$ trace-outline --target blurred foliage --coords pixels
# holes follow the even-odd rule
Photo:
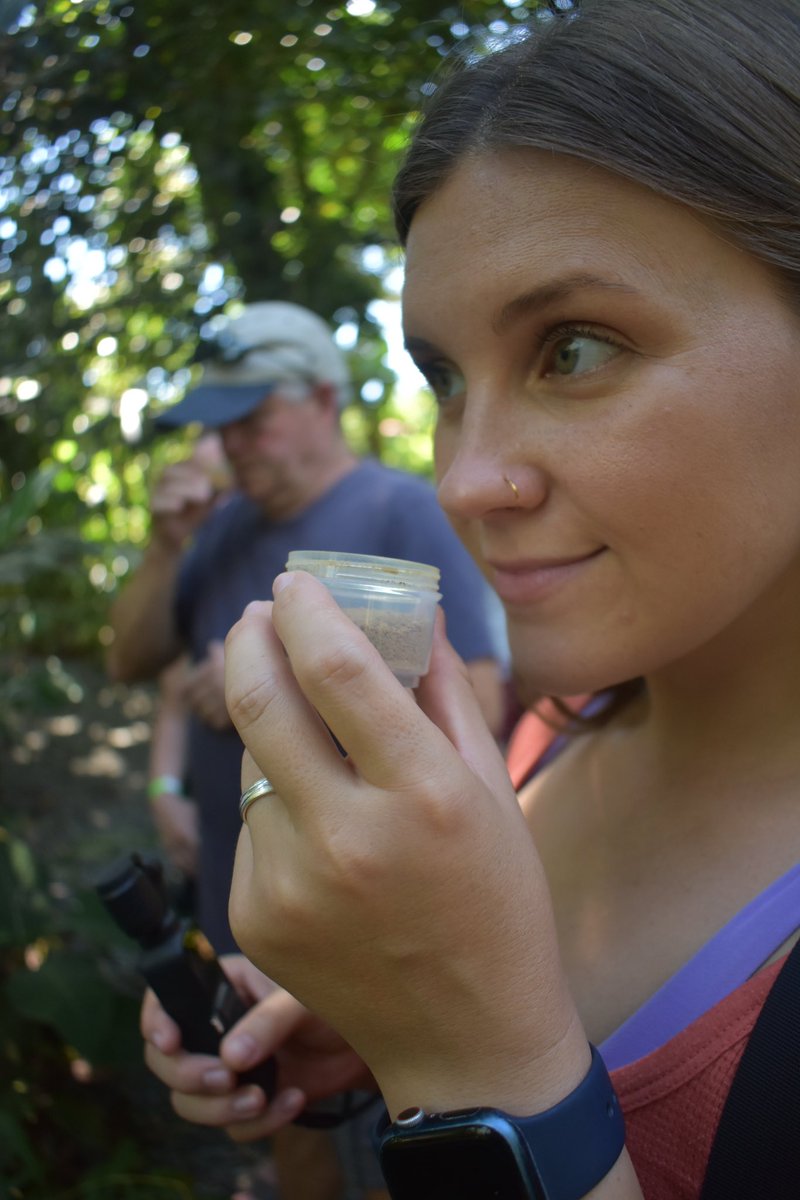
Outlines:
[[[1,0],[0,54],[4,85],[0,117],[0,296],[6,315],[0,329],[0,504],[14,507],[15,546],[8,549],[8,528],[0,528],[0,588],[26,588],[27,610],[15,603],[0,632],[0,648],[31,647],[47,652],[96,648],[108,599],[147,536],[147,481],[152,470],[184,452],[179,438],[154,440],[146,414],[176,399],[191,380],[193,350],[202,327],[243,299],[285,298],[309,306],[333,322],[350,356],[358,396],[345,418],[355,448],[417,471],[429,471],[430,405],[420,401],[411,412],[397,410],[383,335],[374,307],[401,262],[390,227],[388,200],[391,181],[412,123],[448,52],[468,44],[472,53],[521,31],[537,0],[478,0],[452,4],[418,0],[228,0],[170,0],[158,6],[139,0]],[[19,522],[47,480],[48,495]]]
[[[24,842],[0,827],[0,1160],[3,1195],[34,1200],[180,1200],[192,1196],[184,1176],[148,1164],[143,1156],[135,1103],[119,1084],[125,1073],[142,1060],[137,1017],[140,991],[109,986],[109,975],[131,958],[126,939],[117,933],[93,892],[68,894],[53,885]]]

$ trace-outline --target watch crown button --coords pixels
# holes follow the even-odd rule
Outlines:
[[[395,1125],[403,1128],[407,1128],[415,1126],[421,1122],[425,1116],[424,1110],[418,1107],[410,1107],[400,1112],[394,1122]]]

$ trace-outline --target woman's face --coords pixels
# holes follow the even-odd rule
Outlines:
[[[765,630],[777,637],[784,623],[796,640],[800,599],[800,319],[783,301],[771,272],[682,207],[588,163],[534,151],[513,151],[466,160],[417,213],[408,242],[404,312],[408,346],[439,400],[435,454],[441,504],[505,603],[516,669],[534,689],[565,695],[665,669],[697,653],[730,654]]]

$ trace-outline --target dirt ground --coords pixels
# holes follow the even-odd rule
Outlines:
[[[109,685],[100,666],[49,659],[25,664],[26,685],[20,696],[39,691],[42,700],[32,712],[27,703],[11,710],[0,760],[0,800],[3,822],[27,841],[46,865],[56,889],[71,889],[92,883],[99,870],[130,849],[156,849],[145,796],[148,746],[154,699],[153,687]],[[134,1081],[151,1126],[154,1160],[192,1175],[197,1199],[228,1196],[253,1175],[255,1152],[235,1147],[222,1132],[192,1127],[172,1114],[164,1088],[142,1067],[141,1076]],[[5,664],[5,675],[22,672],[19,664]],[[259,1197],[273,1195],[268,1182],[259,1191]]]

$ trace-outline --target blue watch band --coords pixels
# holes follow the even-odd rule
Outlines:
[[[513,1148],[508,1159],[516,1162],[513,1187],[508,1186],[508,1194],[530,1196],[532,1200],[581,1200],[608,1174],[623,1150],[625,1138],[624,1121],[605,1063],[596,1048],[591,1047],[591,1067],[579,1086],[552,1108],[530,1117],[519,1117],[491,1108],[475,1108],[437,1114],[411,1108],[400,1114],[392,1125],[386,1113],[377,1130],[381,1159],[392,1143],[404,1143],[413,1156],[416,1143],[427,1148],[426,1171],[431,1169],[430,1148],[438,1137],[445,1137],[449,1159],[447,1175],[455,1183],[453,1195],[458,1194],[457,1174],[459,1129],[473,1150],[484,1140],[474,1136],[481,1127],[500,1137]],[[406,1200],[406,1186],[397,1191],[390,1189],[394,1200]],[[409,1191],[408,1200],[415,1200]]]
[[[527,1143],[543,1188],[548,1200],[580,1200],[606,1176],[623,1151],[625,1139],[624,1119],[605,1064],[598,1050],[591,1046],[592,1059],[589,1071],[577,1088],[551,1109],[531,1117],[509,1117]]]

